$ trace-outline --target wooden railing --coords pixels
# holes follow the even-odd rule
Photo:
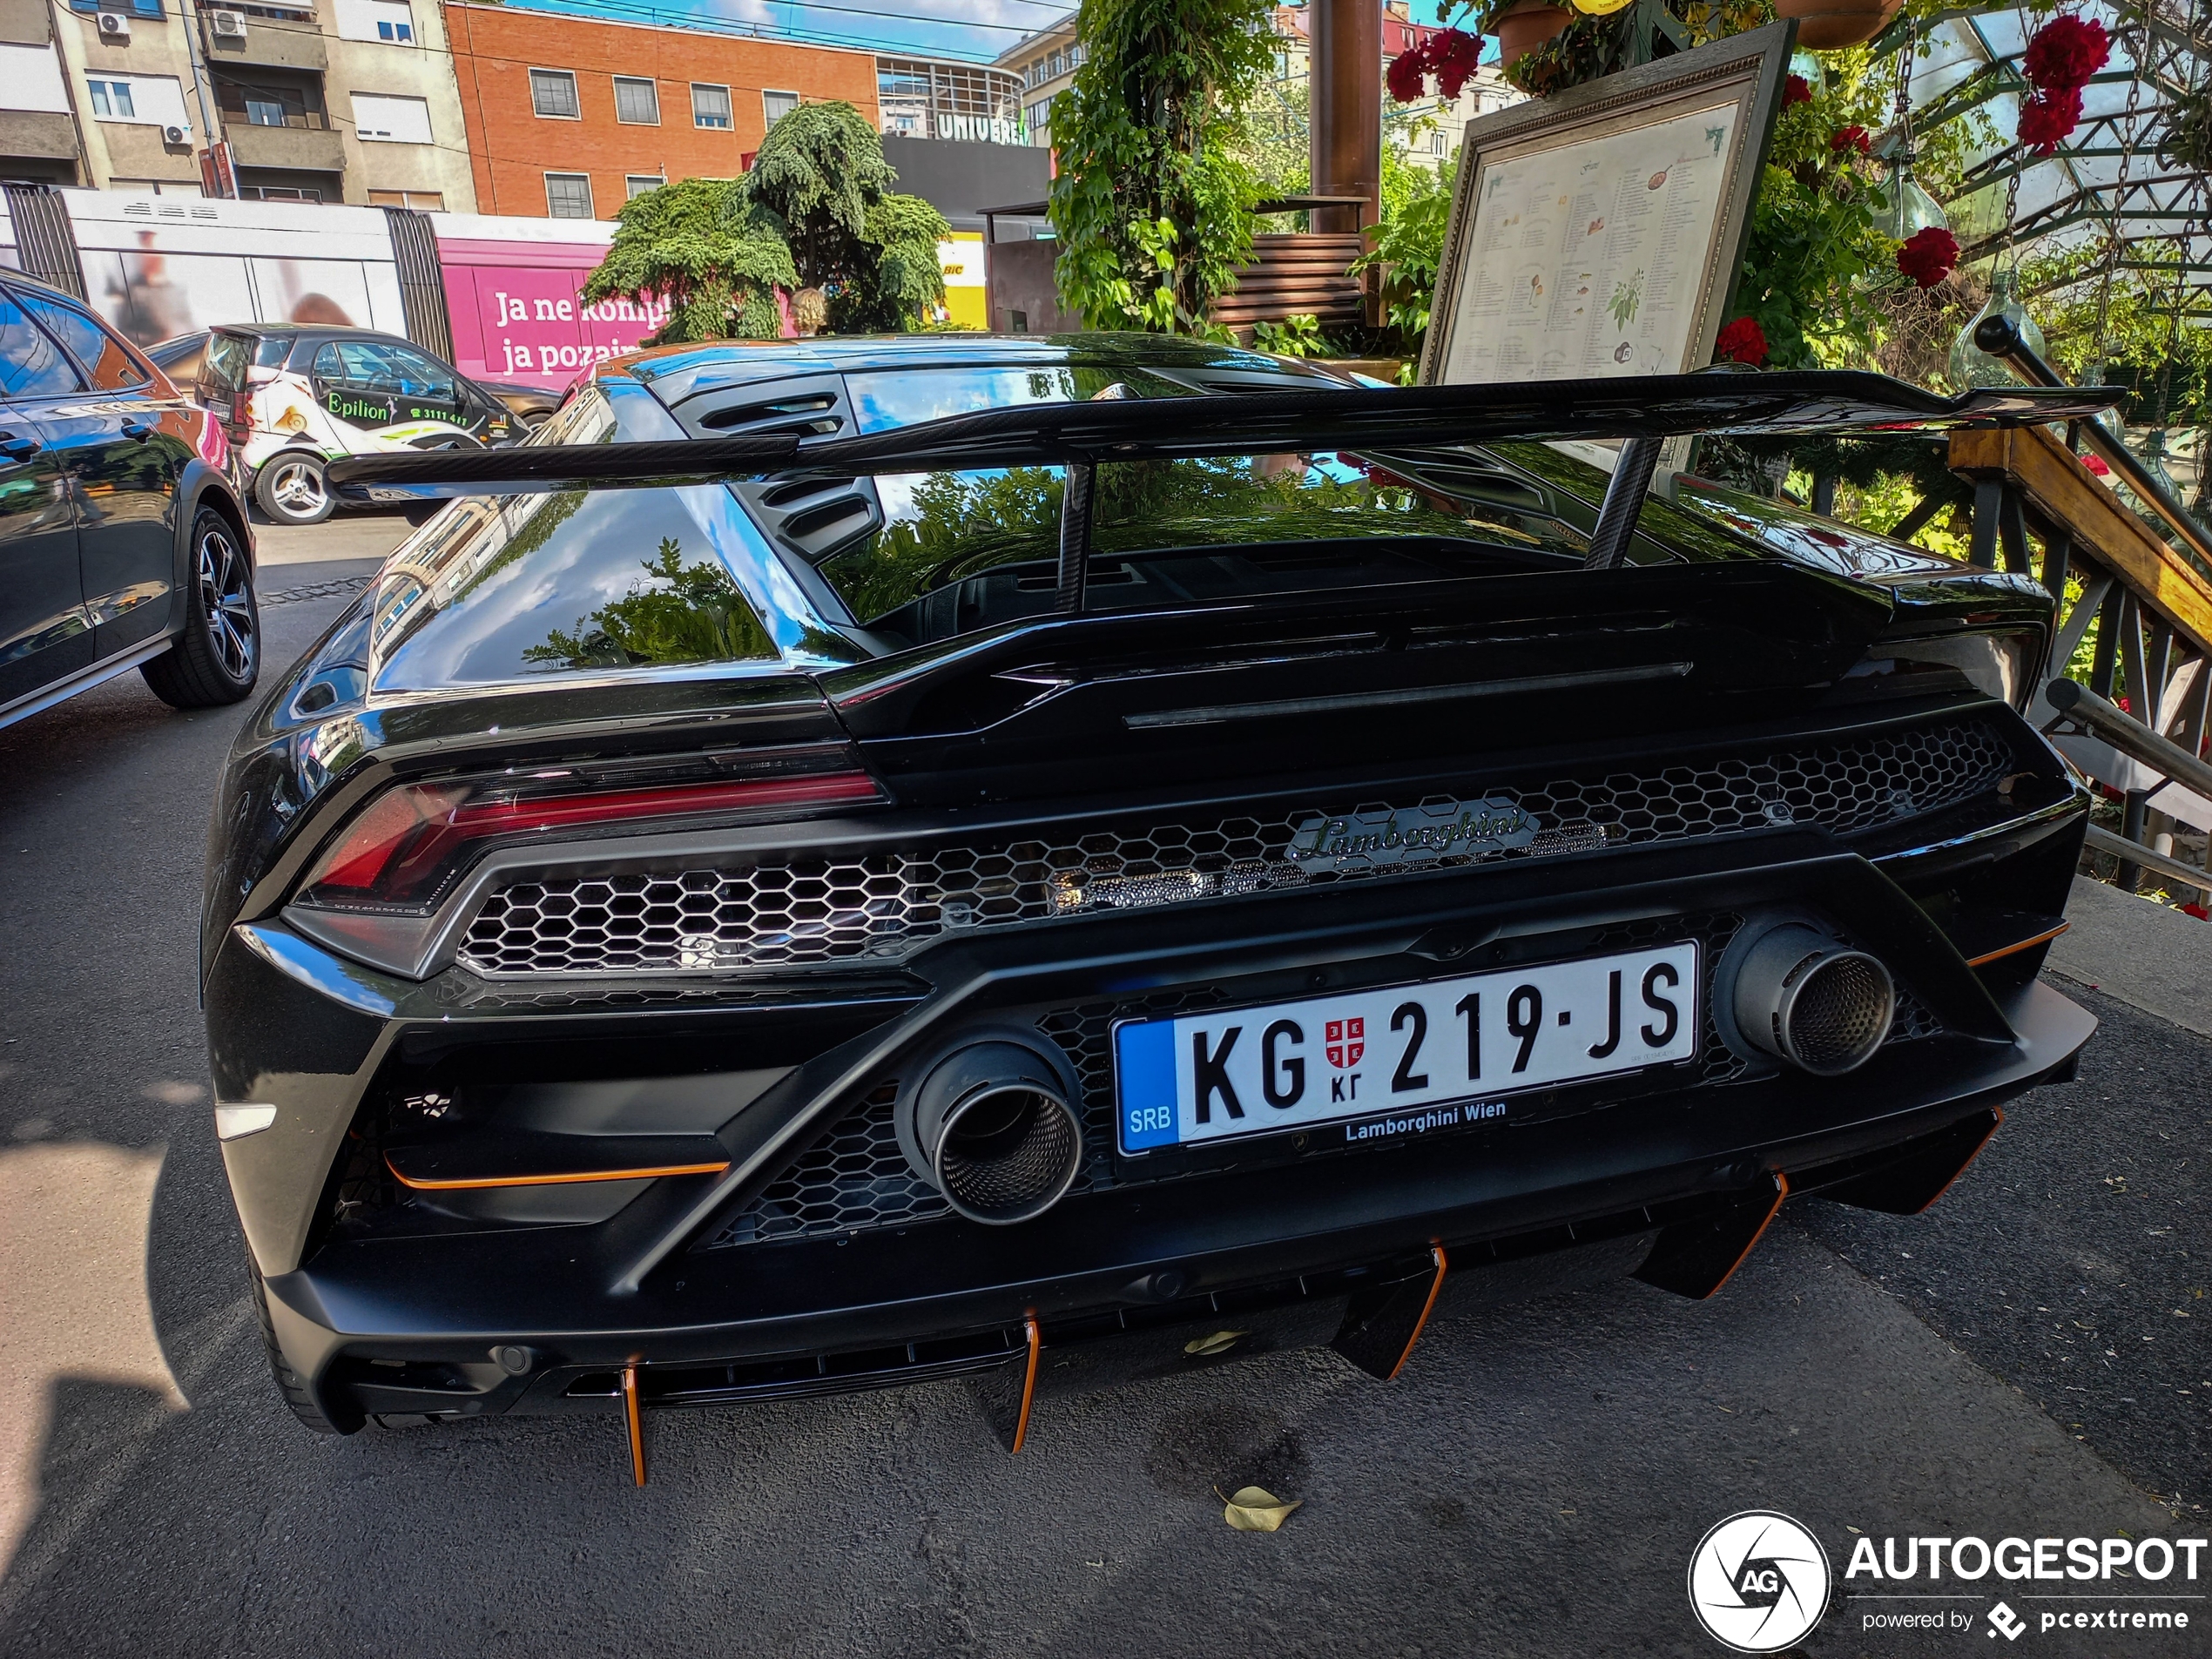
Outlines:
[[[2033,715],[2087,775],[2123,793],[2120,837],[2101,831],[2096,844],[2119,859],[2118,884],[2133,890],[2148,865],[2167,880],[2212,892],[2212,874],[2200,881],[2174,858],[2170,819],[2212,832],[2212,800],[2187,766],[2149,764],[2143,754],[2200,756],[2212,710],[2212,540],[2113,435],[2094,423],[2080,423],[2064,441],[2047,428],[1966,429],[1950,435],[1949,466],[1973,486],[1972,560],[2037,576],[2059,602],[2061,614],[2047,664],[2047,677],[2062,677],[2094,622],[2097,638],[2080,698],[2054,681],[2038,697]],[[2057,375],[2034,354],[2001,330],[1978,342],[2032,384],[2057,384]],[[2069,442],[2086,443],[2157,516],[2168,533],[2164,537],[2084,464]],[[2134,723],[2146,743],[2114,742],[2110,722],[2083,718],[2105,711]],[[2080,581],[2080,596],[2068,604],[2070,577]]]

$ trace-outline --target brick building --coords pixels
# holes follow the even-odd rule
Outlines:
[[[702,31],[631,24],[493,5],[451,3],[443,8],[481,212],[490,214],[610,219],[627,199],[664,182],[691,177],[734,178],[759,145],[771,120],[799,103],[841,99],[853,104],[873,125],[879,121],[878,61],[873,54]]]

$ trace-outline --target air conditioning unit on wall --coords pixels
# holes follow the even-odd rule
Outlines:
[[[217,10],[208,12],[212,34],[218,38],[243,41],[246,36],[246,19],[244,13],[233,10]]]
[[[192,134],[187,127],[172,125],[164,127],[164,139],[168,145],[177,146],[190,145],[192,138]]]
[[[98,14],[98,35],[102,41],[127,44],[131,37],[130,19],[119,14],[104,11]]]

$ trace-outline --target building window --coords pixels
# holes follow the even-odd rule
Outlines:
[[[703,128],[730,129],[732,125],[730,95],[727,86],[692,84],[691,90],[695,125]]]
[[[416,36],[413,14],[408,0],[334,0],[334,7],[336,31],[341,39],[396,44],[415,44]]]
[[[436,192],[371,189],[367,192],[368,205],[379,207],[405,208],[425,212],[443,212],[445,205],[442,193]]]
[[[658,125],[660,120],[656,82],[650,78],[613,77],[617,119],[621,124]]]
[[[218,105],[228,118],[253,125],[327,130],[330,125],[322,103],[319,77],[300,76],[297,80],[286,80],[280,70],[256,71],[257,79],[252,85],[219,72],[212,78]],[[142,110],[147,105],[143,86],[138,102]],[[181,96],[177,108],[182,115]]]
[[[70,0],[71,10],[91,16],[102,10],[114,10],[148,19],[160,19],[165,16],[162,0]]]
[[[549,216],[558,219],[593,219],[594,215],[590,177],[586,174],[548,172],[545,177]]]
[[[126,81],[111,81],[94,79],[87,81],[95,117],[105,119],[134,120],[136,116],[131,84]]]
[[[1015,145],[1024,144],[1022,77],[1014,71],[912,59],[877,58],[879,121],[882,133],[912,138]]]
[[[580,119],[580,109],[575,76],[568,71],[531,69],[529,72],[534,111],[539,118]]]
[[[626,199],[634,200],[638,197],[662,186],[665,181],[662,176],[629,175],[625,178]]]
[[[427,101],[421,98],[354,92],[352,98],[358,137],[363,141],[424,145],[434,143]]]
[[[798,109],[800,100],[799,94],[788,91],[764,91],[762,95],[765,124],[772,128],[780,118]]]

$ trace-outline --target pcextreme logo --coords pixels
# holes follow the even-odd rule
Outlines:
[[[1696,1618],[1709,1634],[1733,1650],[1755,1654],[1776,1653],[1798,1642],[1819,1622],[1828,1605],[1832,1575],[1824,1550],[1811,1532],[1795,1520],[1775,1512],[1753,1510],[1730,1516],[1709,1530],[1693,1553],[1689,1573],[1689,1595]]]

